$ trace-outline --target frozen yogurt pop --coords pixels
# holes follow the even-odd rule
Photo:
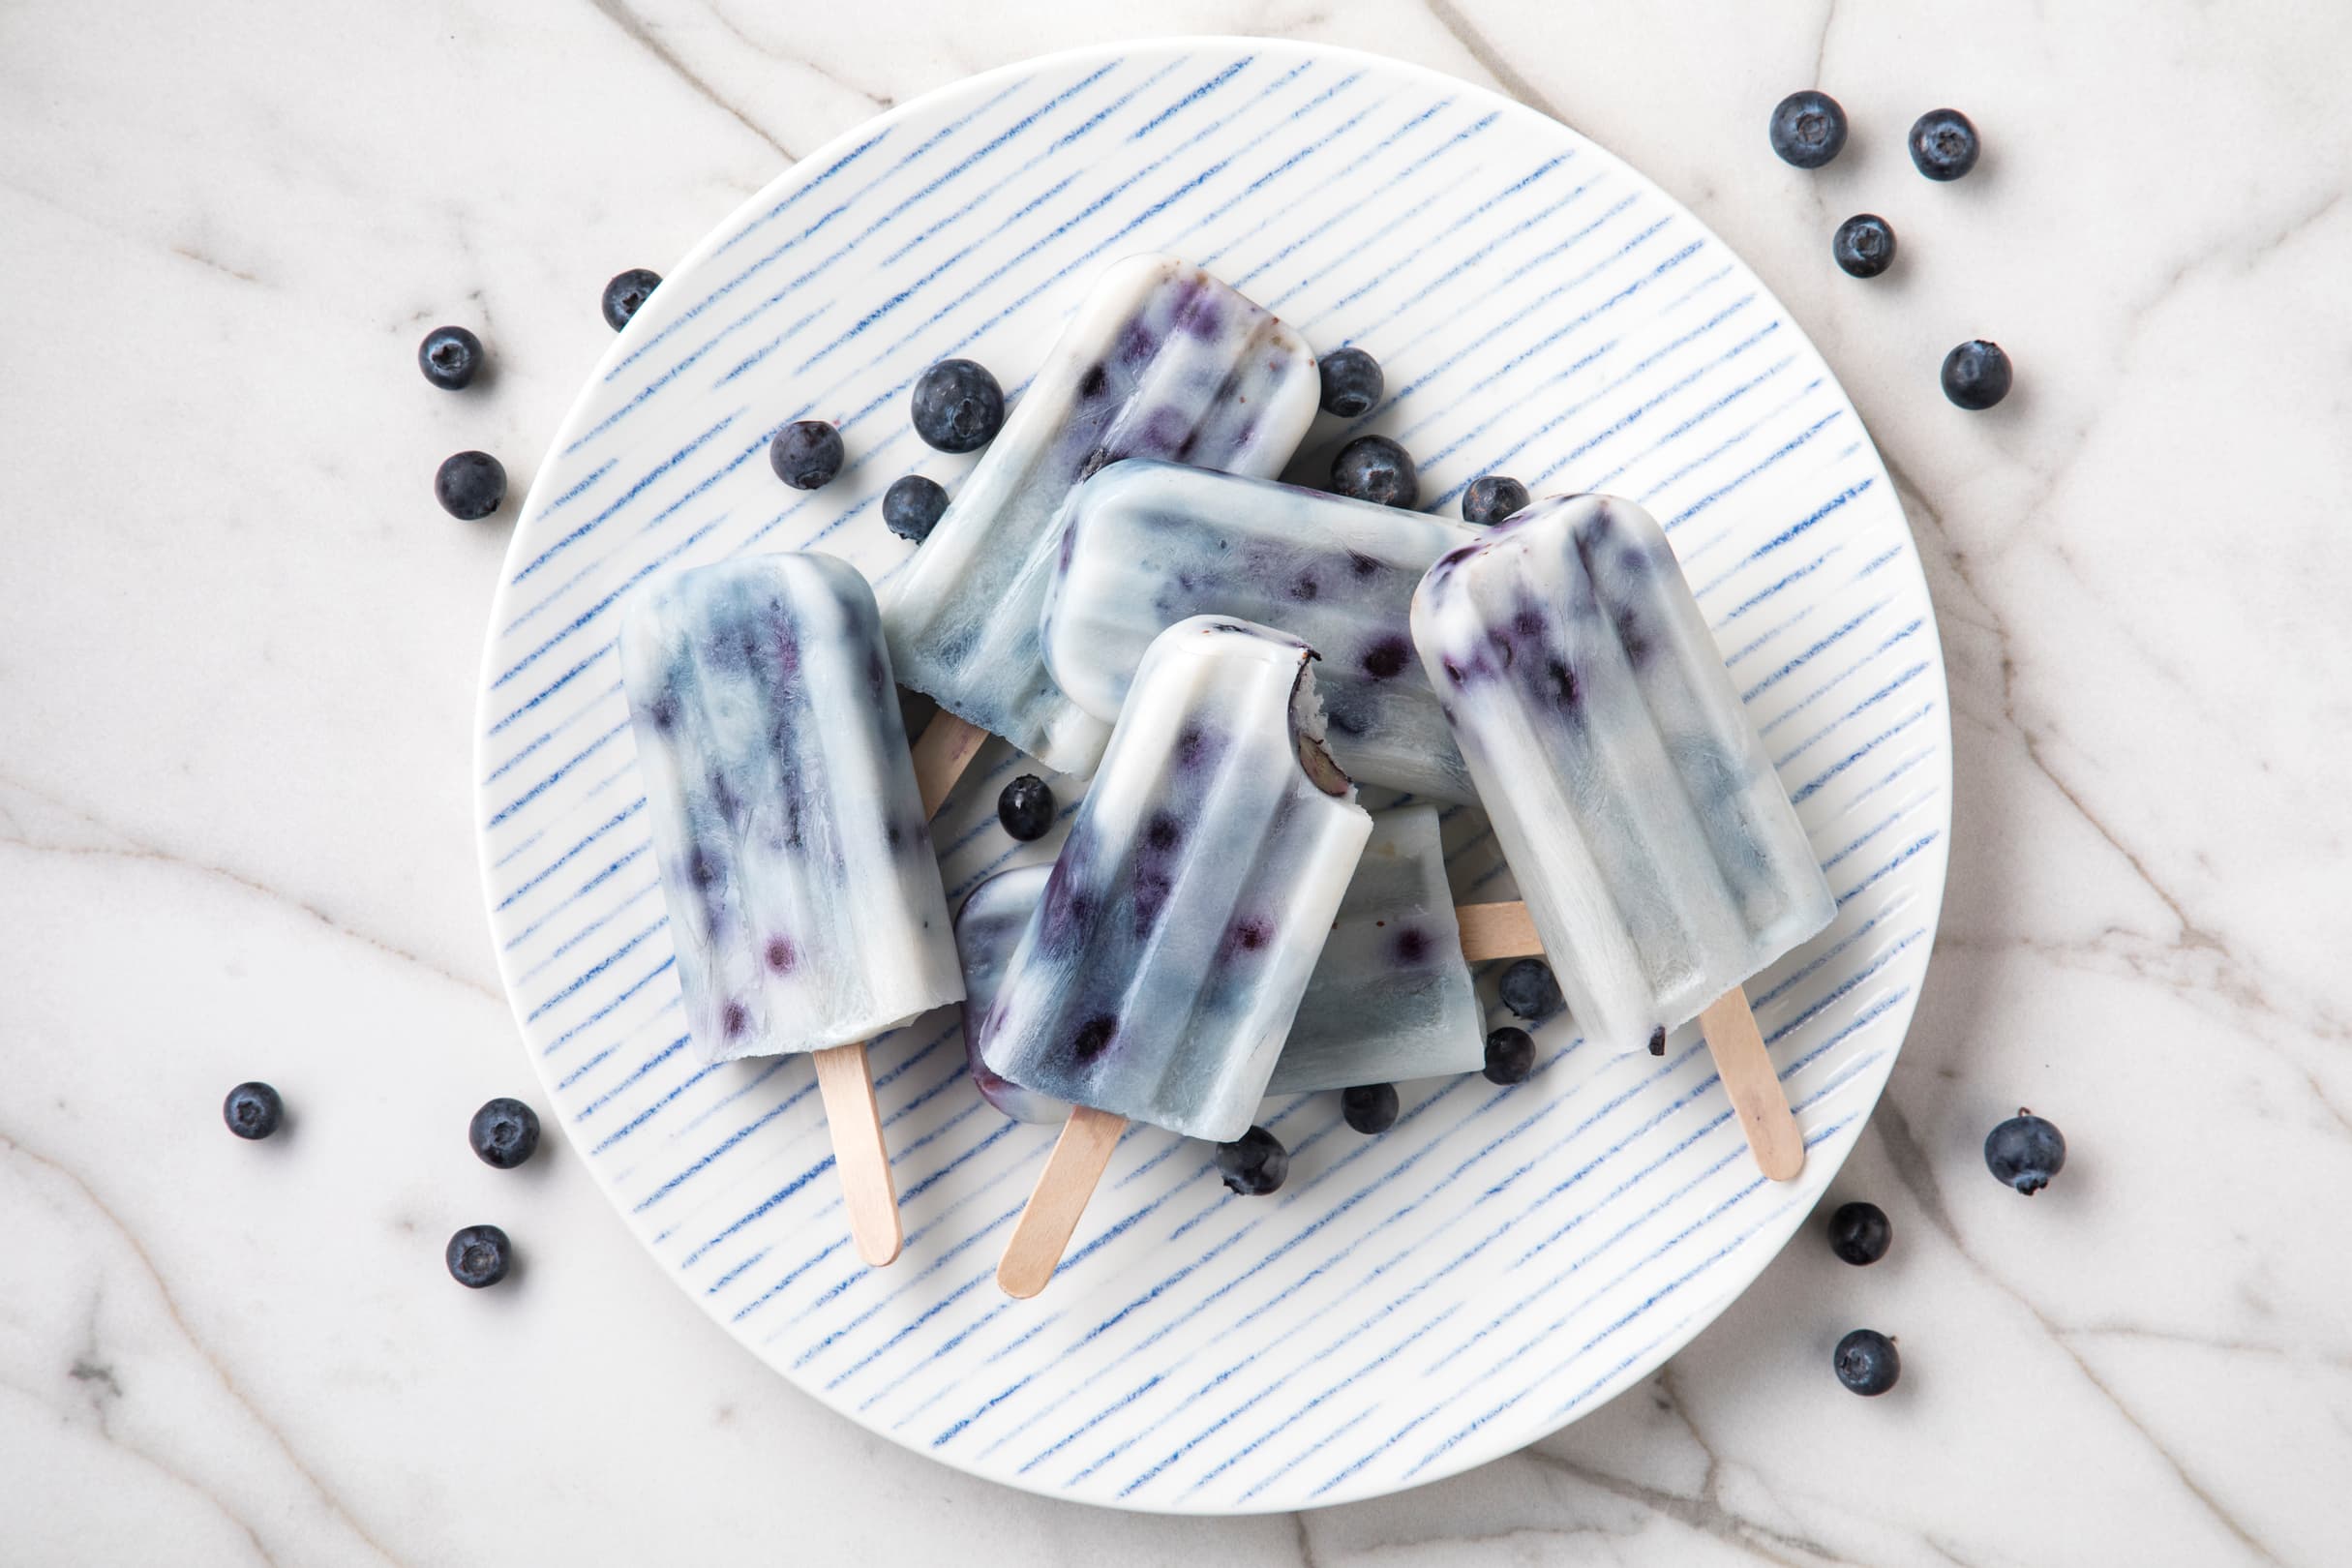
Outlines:
[[[1484,1028],[1448,886],[1435,808],[1412,804],[1372,815],[1372,828],[1265,1090],[1269,1094],[1305,1093],[1478,1070],[1484,1064]],[[1040,864],[1001,872],[973,890],[956,916],[954,933],[966,981],[967,1046],[976,1087],[1000,1111],[1023,1122],[1059,1123],[1070,1112],[1068,1103],[1030,1091],[988,1070],[973,1042],[1026,920],[1041,897],[1051,867]]]
[[[1079,485],[1068,507],[1065,537],[1043,617],[1044,659],[1052,678],[1076,705],[1104,721],[1115,719],[1144,648],[1162,627],[1195,614],[1221,614],[1281,628],[1304,640],[1322,656],[1316,675],[1332,754],[1352,778],[1464,803],[1474,800],[1470,779],[1409,637],[1409,610],[1414,588],[1437,557],[1477,540],[1482,531],[1423,513],[1173,464],[1135,460],[1114,464]]]
[[[1785,1179],[1802,1165],[1802,1143],[1740,989],[1742,981],[1829,923],[1835,904],[1801,824],[1752,727],[1663,532],[1642,508],[1613,498],[1579,495],[1540,501],[1433,564],[1414,597],[1412,633],[1573,1014],[1587,1039],[1613,1050],[1661,1049],[1665,1032],[1697,1015],[1765,1173]]]
[[[1076,1106],[1000,1262],[999,1281],[1014,1296],[1033,1295],[1048,1279],[1127,1119],[1203,1138],[1231,1141],[1248,1130],[1370,832],[1371,820],[1325,748],[1309,648],[1291,636],[1226,618],[1197,617],[1168,628],[1146,653],[1095,783],[1082,801],[1040,900],[1014,946],[978,1033],[983,1065],[1006,1079]]]
[[[899,680],[933,697],[944,710],[919,743],[927,798],[945,795],[938,756],[948,758],[949,781],[977,745],[976,730],[1001,737],[1057,770],[1084,777],[1094,771],[1109,734],[1109,715],[1093,716],[1067,698],[1045,667],[1040,637],[1040,610],[1054,571],[1064,501],[1080,481],[1120,457],[1155,457],[1253,476],[1280,472],[1316,412],[1318,378],[1312,351],[1292,329],[1200,268],[1176,258],[1148,255],[1122,260],[1100,277],[938,524],[888,593],[884,621]]]
[[[942,887],[916,786],[874,599],[862,577],[846,563],[819,554],[744,557],[663,578],[632,604],[619,636],[620,661],[689,1034],[709,1061],[808,1051],[813,1054],[860,1253],[873,1264],[895,1256],[900,1229],[863,1050],[867,1039],[964,994]]]

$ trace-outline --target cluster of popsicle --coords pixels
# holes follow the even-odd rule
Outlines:
[[[1804,1147],[1739,986],[1832,919],[1830,890],[1659,528],[1633,503],[1592,495],[1542,499],[1490,529],[1273,483],[1315,415],[1316,363],[1296,331],[1191,263],[1142,256],[1102,276],[884,605],[852,567],[814,553],[745,558],[673,575],[640,594],[620,634],[624,678],[692,1037],[711,1058],[813,1051],[859,1251],[875,1265],[894,1257],[901,1233],[862,1041],[960,998],[977,1087],[1009,1115],[1066,1124],[998,1269],[1005,1289],[1029,1296],[1046,1283],[1128,1120],[1221,1142],[1244,1134],[1263,1096],[1476,1070],[1485,1047],[1470,961],[1545,952],[1584,1039],[1607,1050],[1662,1052],[1668,1032],[1698,1016],[1762,1168],[1785,1180],[1801,1166]],[[951,923],[925,821],[987,734],[1090,783],[1056,860],[983,882]],[[1525,902],[1455,908],[1431,804],[1367,813],[1356,780],[1485,809]],[[910,748],[892,680],[934,697],[942,711]]]

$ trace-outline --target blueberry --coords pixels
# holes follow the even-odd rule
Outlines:
[[[1941,372],[1941,384],[1949,401],[1963,409],[1985,410],[2002,402],[2012,386],[2012,368],[2007,355],[1997,344],[1984,340],[1973,340],[1955,347],[1945,358]]]
[[[912,424],[919,437],[935,449],[949,453],[968,453],[984,445],[1000,432],[1005,419],[1005,399],[999,382],[986,368],[969,359],[951,358],[933,363],[917,378],[912,395]]]
[[[601,303],[602,315],[608,325],[617,331],[622,330],[662,281],[659,275],[649,270],[638,268],[625,271],[613,277],[604,287]]]
[[[460,326],[442,326],[435,329],[424,338],[418,349],[419,366],[428,381],[439,388],[450,390],[462,389],[471,381],[483,363],[485,349],[475,334]]]
[[[1837,265],[1849,275],[1859,278],[1875,277],[1885,271],[1895,258],[1897,247],[1895,234],[1890,225],[1881,216],[1866,213],[1848,218],[1833,235],[1832,254]]]
[[[779,430],[771,441],[769,456],[774,472],[790,486],[803,490],[815,490],[831,481],[838,473],[844,462],[844,448],[836,428],[825,421],[805,420],[791,423]]]
[[[474,1153],[487,1164],[502,1169],[516,1168],[533,1157],[540,1135],[540,1122],[531,1106],[511,1098],[498,1098],[483,1103],[469,1123],[469,1141]]]
[[[1857,1328],[1845,1336],[1837,1344],[1832,1361],[1839,1381],[1849,1390],[1862,1396],[1880,1396],[1894,1387],[1900,1375],[1900,1358],[1893,1340],[1874,1330]]]
[[[1277,1191],[1286,1178],[1289,1161],[1286,1150],[1264,1127],[1253,1126],[1238,1140],[1218,1144],[1215,1161],[1223,1182],[1230,1191],[1247,1196],[1268,1195]]]
[[[1507,1086],[1523,1082],[1531,1075],[1534,1065],[1535,1046],[1532,1037],[1523,1030],[1511,1025],[1493,1030],[1486,1039],[1484,1076],[1495,1084]]]
[[[474,521],[493,515],[503,502],[507,479],[501,463],[486,453],[469,449],[449,457],[439,466],[435,482],[435,497],[443,509],[460,520]]]
[[[1885,1214],[1874,1204],[1862,1201],[1845,1203],[1832,1215],[1827,1231],[1834,1254],[1849,1264],[1862,1266],[1874,1263],[1885,1255],[1891,1242],[1891,1225]]]
[[[249,1141],[266,1138],[279,1130],[285,1109],[279,1093],[269,1084],[256,1081],[243,1083],[232,1089],[224,1101],[223,1113],[226,1124],[234,1134]]]
[[[1787,96],[1774,107],[1769,126],[1769,141],[1774,152],[1787,163],[1801,168],[1819,168],[1836,158],[1846,142],[1848,128],[1845,112],[1835,100],[1817,90],[1804,90]]]
[[[1335,458],[1331,471],[1332,489],[1343,497],[1404,508],[1416,507],[1419,498],[1418,474],[1412,458],[1399,443],[1384,437],[1367,435],[1348,442]]]
[[[1509,1010],[1520,1017],[1540,1022],[1563,1010],[1565,1003],[1553,973],[1544,961],[1532,957],[1516,961],[1504,971],[1499,983],[1499,998]]]
[[[478,1289],[496,1284],[507,1275],[511,1258],[511,1247],[507,1235],[497,1225],[481,1224],[467,1226],[456,1232],[447,1245],[445,1258],[450,1275],[466,1287]]]
[[[1462,501],[1462,515],[1465,523],[1484,526],[1500,522],[1527,506],[1531,498],[1526,487],[1514,478],[1489,474],[1474,479],[1464,492]]]
[[[1378,402],[1384,390],[1384,377],[1378,362],[1363,349],[1351,347],[1338,349],[1320,359],[1317,366],[1320,381],[1320,407],[1326,411],[1343,418],[1354,418],[1371,410]]]
[[[1959,179],[1969,173],[1976,164],[1981,149],[1977,132],[1966,115],[1952,108],[1938,108],[1921,115],[1912,126],[1908,138],[1912,161],[1920,173],[1931,180],[1945,182]]]
[[[944,513],[949,501],[947,492],[939,484],[922,475],[909,474],[896,479],[887,490],[882,504],[884,525],[893,533],[920,545],[925,540]]]
[[[2000,1123],[1985,1139],[1984,1158],[1994,1177],[2029,1196],[2044,1188],[2064,1166],[2066,1156],[2065,1137],[2053,1124],[2021,1108],[2017,1116]]]
[[[1385,1131],[1395,1124],[1400,1112],[1400,1100],[1394,1085],[1381,1083],[1344,1089],[1342,1096],[1342,1114],[1348,1125],[1360,1133],[1372,1134]]]
[[[1050,788],[1036,774],[1023,774],[1009,783],[1000,794],[997,809],[1000,824],[1012,838],[1026,842],[1040,838],[1051,829],[1057,805]]]

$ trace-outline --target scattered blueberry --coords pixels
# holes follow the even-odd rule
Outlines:
[[[1839,1381],[1850,1391],[1862,1396],[1880,1396],[1894,1387],[1900,1375],[1900,1358],[1893,1340],[1874,1330],[1856,1328],[1838,1342],[1832,1361]]]
[[[844,448],[836,428],[824,421],[804,420],[786,425],[776,435],[770,444],[770,462],[775,473],[789,485],[800,490],[815,490],[833,480],[844,463]]]
[[[909,473],[897,479],[886,491],[882,506],[883,521],[890,532],[919,544],[925,541],[950,502],[946,490],[930,478]]]
[[[269,1084],[256,1081],[243,1083],[232,1089],[226,1098],[223,1108],[225,1123],[235,1135],[251,1141],[265,1138],[277,1131],[283,1120],[284,1106],[279,1093]]]
[[[482,1224],[465,1227],[454,1234],[447,1245],[445,1256],[449,1274],[463,1285],[477,1289],[496,1284],[506,1276],[510,1265],[511,1248],[507,1235],[497,1225]]]
[[[1483,526],[1497,523],[1526,507],[1531,499],[1528,490],[1516,479],[1499,475],[1482,475],[1472,481],[1463,494],[1462,504],[1462,515],[1465,523]]]
[[[1392,1084],[1382,1083],[1344,1089],[1342,1096],[1342,1114],[1348,1125],[1358,1132],[1375,1134],[1386,1131],[1394,1125],[1400,1113],[1400,1097]]]
[[[1485,1048],[1486,1063],[1482,1073],[1490,1082],[1506,1086],[1522,1083],[1531,1075],[1534,1064],[1535,1046],[1532,1037],[1524,1030],[1512,1026],[1503,1026],[1493,1031],[1487,1038]]]
[[[471,381],[483,363],[485,349],[475,334],[461,326],[441,326],[435,329],[424,338],[418,349],[419,366],[427,379],[435,386],[448,390],[462,389]]]
[[[1819,168],[1836,158],[1846,142],[1848,128],[1845,112],[1835,100],[1817,90],[1804,90],[1787,96],[1775,107],[1770,120],[1769,137],[1772,150],[1787,163],[1801,168]]]
[[[1891,1224],[1885,1214],[1875,1205],[1863,1200],[1843,1204],[1831,1217],[1828,1231],[1831,1248],[1836,1256],[1849,1264],[1863,1266],[1874,1263],[1885,1254],[1891,1242]]]
[[[1009,835],[1019,841],[1033,841],[1042,836],[1051,829],[1057,804],[1050,789],[1037,774],[1022,774],[1008,784],[1000,794],[997,810],[1000,823]]]
[[[486,453],[470,449],[451,456],[440,465],[435,480],[435,497],[443,509],[460,520],[474,521],[493,515],[503,502],[507,478],[501,463]]]
[[[2012,367],[2006,354],[1997,344],[1984,340],[1972,340],[1953,348],[1944,359],[1940,381],[1948,400],[1963,409],[1983,410],[2000,404],[2011,388]]]
[[[998,434],[1005,420],[1005,399],[998,381],[986,368],[970,359],[950,358],[932,364],[918,378],[912,395],[912,421],[918,437],[935,449],[950,453],[968,453],[984,445]]]
[[[1419,498],[1418,475],[1412,458],[1399,443],[1385,437],[1370,435],[1359,437],[1341,449],[1333,464],[1331,474],[1333,490],[1342,496],[1385,505],[1408,508],[1416,506]]]
[[[1838,228],[1833,236],[1832,254],[1837,265],[1852,277],[1864,278],[1877,277],[1890,266],[1896,256],[1896,236],[1890,225],[1881,216],[1865,213],[1849,218]]]
[[[1335,350],[1318,360],[1321,408],[1342,418],[1353,418],[1368,412],[1378,402],[1384,389],[1384,377],[1376,360],[1363,349],[1351,347]]]
[[[1913,125],[1908,136],[1911,158],[1918,171],[1927,178],[1941,182],[1956,180],[1968,174],[1976,163],[1981,149],[1977,132],[1967,116],[1954,108],[1938,108],[1921,115]]]
[[[540,1136],[540,1122],[530,1105],[510,1098],[497,1098],[483,1103],[469,1123],[469,1141],[474,1153],[486,1163],[499,1169],[515,1168],[531,1159]]]
[[[1215,1161],[1225,1186],[1232,1191],[1245,1196],[1267,1195],[1277,1191],[1286,1178],[1289,1161],[1286,1150],[1264,1127],[1252,1126],[1241,1139],[1218,1144]]]
[[[601,302],[602,315],[607,323],[616,331],[622,330],[662,281],[659,275],[648,269],[637,268],[625,271],[612,278],[605,286]]]
[[[1563,1010],[1565,1003],[1553,973],[1544,961],[1532,957],[1516,961],[1504,971],[1499,983],[1499,998],[1509,1010],[1520,1017],[1540,1022]]]
[[[2017,1116],[2000,1123],[1985,1139],[1984,1158],[1994,1177],[2029,1196],[2044,1188],[2064,1166],[2066,1147],[2062,1132],[2051,1123],[2021,1108]]]

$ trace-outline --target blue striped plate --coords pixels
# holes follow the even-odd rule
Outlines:
[[[589,378],[527,499],[491,620],[479,714],[479,819],[485,882],[504,981],[550,1100],[610,1197],[685,1291],[778,1372],[870,1430],[976,1474],[1087,1503],[1208,1514],[1290,1509],[1379,1494],[1463,1469],[1549,1433],[1644,1375],[1722,1311],[1789,1237],[1847,1154],[1898,1052],[1931,947],[1945,862],[1951,770],[1945,677],[1923,576],[1893,488],[1850,403],[1787,313],[1722,243],[1651,183],[1568,129],[1479,88],[1394,61],[1289,42],[1186,41],[1080,51],[988,74],[901,106],[804,160],[723,224],[671,275]],[[1645,502],[1671,535],[1840,896],[1836,924],[1750,987],[1813,1152],[1803,1180],[1784,1189],[1757,1178],[1694,1028],[1676,1034],[1664,1063],[1583,1051],[1564,1022],[1542,1033],[1536,1076],[1512,1090],[1473,1077],[1404,1085],[1400,1124],[1372,1139],[1347,1131],[1330,1095],[1269,1102],[1264,1117],[1294,1152],[1289,1183],[1272,1199],[1228,1197],[1200,1144],[1131,1130],[1051,1289],[1025,1305],[1000,1295],[991,1269],[1053,1134],[1005,1121],[967,1086],[957,1016],[943,1012],[877,1041],[872,1052],[908,1232],[898,1263],[870,1272],[851,1252],[807,1061],[698,1065],[685,1037],[612,644],[625,596],[662,572],[744,550],[822,548],[886,582],[910,552],[880,526],[879,495],[902,471],[956,484],[971,463],[924,449],[907,424],[910,381],[939,356],[974,355],[1017,388],[1099,268],[1146,249],[1192,257],[1298,325],[1318,349],[1361,342],[1385,364],[1391,395],[1367,420],[1420,457],[1431,505],[1450,509],[1474,474],[1502,470],[1545,492],[1607,489]],[[1016,759],[992,746],[935,826],[951,894],[1051,845],[1010,848],[991,808]],[[802,416],[837,421],[852,457],[841,479],[814,494],[780,486],[764,457],[772,431]],[[1459,894],[1491,899],[1509,887],[1481,818],[1458,809],[1446,826]],[[1324,417],[1300,461],[1311,469],[1345,432]]]

